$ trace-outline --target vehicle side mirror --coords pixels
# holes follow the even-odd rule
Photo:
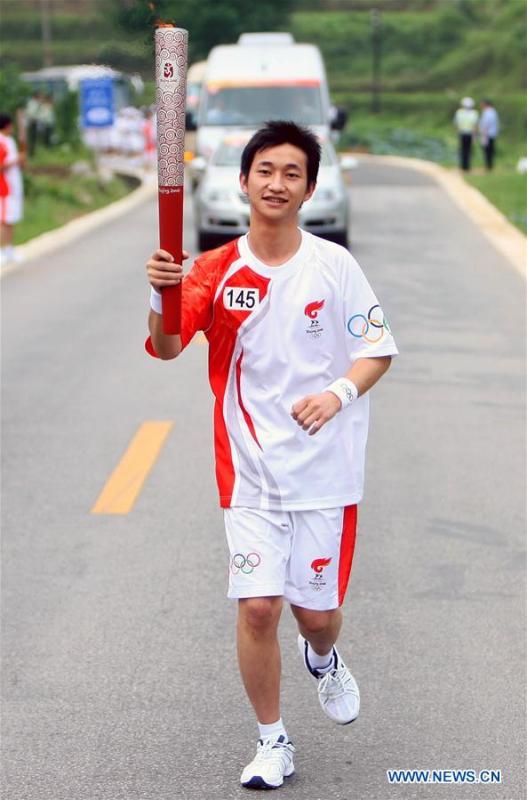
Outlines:
[[[331,121],[331,128],[335,130],[340,131],[345,127],[347,120],[348,116],[347,112],[344,108],[338,107]]]
[[[188,164],[192,190],[194,192],[196,190],[200,183],[206,168],[207,162],[205,158],[201,156],[196,156]]]

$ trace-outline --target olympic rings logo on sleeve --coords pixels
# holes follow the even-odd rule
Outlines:
[[[347,327],[348,331],[354,338],[358,338],[370,344],[378,343],[383,337],[385,331],[391,334],[391,330],[379,304],[375,304],[368,311],[367,317],[362,314],[355,314],[348,320]]]
[[[261,557],[259,553],[255,552],[251,552],[246,556],[240,553],[235,553],[232,557],[230,567],[232,574],[236,575],[240,572],[246,574],[250,574],[261,564]]]

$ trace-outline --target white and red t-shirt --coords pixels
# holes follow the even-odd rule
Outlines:
[[[3,168],[0,172],[0,222],[8,224],[15,224],[21,220],[23,207],[23,187],[21,170],[18,164],[18,150],[14,138],[0,133],[0,164]]]
[[[398,352],[381,307],[357,262],[345,248],[302,231],[301,245],[295,256],[281,266],[268,267],[252,254],[246,236],[200,256],[182,282],[182,341],[184,348],[199,329],[204,331],[209,343],[209,381],[216,400],[214,416],[216,471],[221,507],[243,506],[263,509],[294,510],[320,509],[356,504],[362,498],[369,406],[367,393],[337,415],[312,437],[290,416],[293,404],[307,395],[318,393],[349,370],[351,363],[358,358],[393,355]],[[152,308],[160,300],[153,295]],[[146,348],[152,352],[150,339]]]

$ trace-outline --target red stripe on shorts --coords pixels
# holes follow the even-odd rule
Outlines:
[[[338,603],[340,607],[343,603],[350,576],[356,539],[357,517],[357,504],[344,507],[342,534],[341,538],[339,562],[338,577]]]

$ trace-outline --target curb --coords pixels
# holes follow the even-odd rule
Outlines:
[[[511,224],[501,212],[479,191],[465,182],[459,173],[449,170],[434,162],[418,159],[395,156],[379,156],[356,153],[349,153],[359,160],[372,160],[396,166],[409,167],[428,175],[441,185],[449,196],[467,216],[475,222],[481,231],[499,252],[504,255],[509,264],[527,281],[527,237]]]
[[[33,258],[44,256],[63,245],[125,213],[146,200],[154,196],[157,192],[157,185],[156,176],[145,178],[144,173],[132,170],[117,169],[116,172],[137,178],[142,181],[140,186],[121,199],[71,221],[60,227],[44,233],[17,247],[18,261],[9,264],[1,270],[0,277],[15,271],[25,262]]]

